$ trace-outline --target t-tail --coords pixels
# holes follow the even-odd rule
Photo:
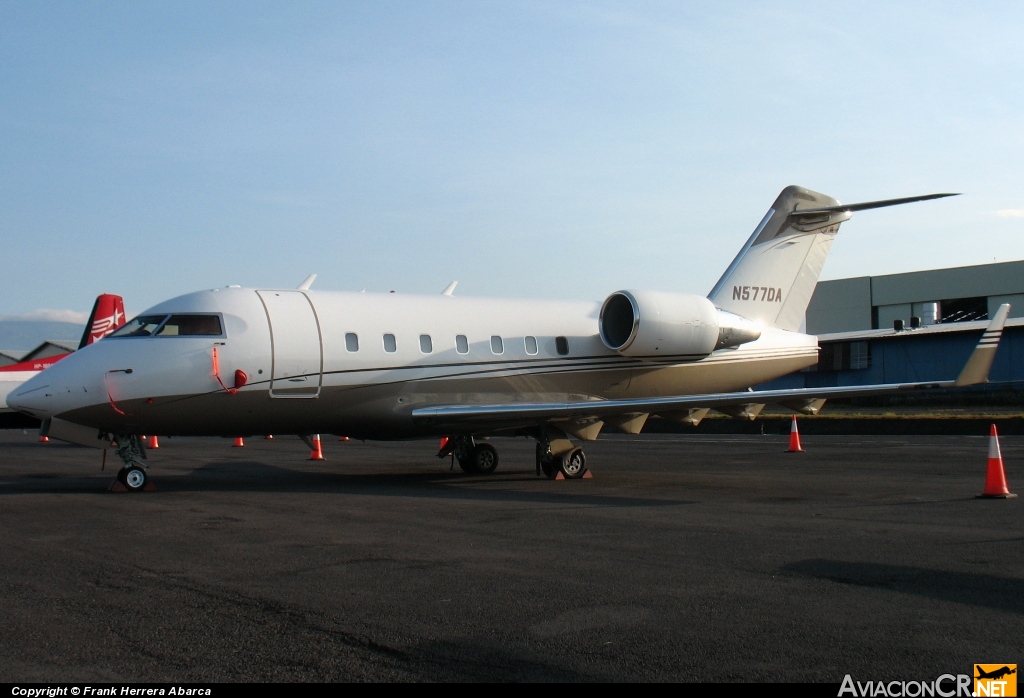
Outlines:
[[[105,337],[123,324],[126,321],[123,300],[121,296],[110,294],[101,294],[96,300],[78,348],[81,349]]]
[[[845,205],[829,196],[796,186],[789,186],[783,190],[741,250],[708,296],[718,308],[749,319],[790,331],[799,331],[803,325],[806,309],[840,224],[852,217],[852,212],[957,195],[944,193]]]

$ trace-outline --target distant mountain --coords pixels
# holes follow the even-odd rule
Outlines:
[[[29,351],[47,339],[79,341],[84,331],[84,324],[65,322],[22,320],[0,320],[0,350]]]

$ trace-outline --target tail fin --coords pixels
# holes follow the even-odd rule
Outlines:
[[[122,325],[126,320],[122,296],[108,294],[101,294],[96,300],[78,348],[80,349],[101,339]]]
[[[789,186],[782,191],[750,238],[707,297],[719,308],[746,318],[791,331],[799,330],[804,320],[806,309],[832,243],[841,223],[852,218],[852,212],[950,196],[956,194],[936,194],[847,205],[842,205],[834,198],[796,186]]]

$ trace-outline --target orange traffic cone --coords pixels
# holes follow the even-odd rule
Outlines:
[[[346,442],[350,440],[351,439],[347,436],[341,436],[339,439],[340,442]]]
[[[265,438],[265,440],[273,440],[274,436],[272,435],[266,435]]]
[[[151,435],[148,440],[148,449],[158,449],[160,448],[157,435]]]
[[[795,414],[792,418],[788,452],[803,452],[801,445],[797,424],[797,418]]]
[[[49,443],[49,439],[48,436],[42,435],[44,436],[40,436],[39,443]]]
[[[978,498],[1010,498],[1018,496],[1009,492],[995,424],[990,426],[990,434],[986,481],[984,491]]]
[[[315,461],[325,460],[322,451],[320,436],[318,434],[313,436],[312,441],[314,446],[309,459]]]
[[[236,438],[233,444],[233,447],[244,447],[244,442],[243,437],[236,437]]]

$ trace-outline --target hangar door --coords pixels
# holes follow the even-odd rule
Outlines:
[[[322,340],[317,316],[309,298],[301,291],[257,291],[265,307],[271,331],[272,353],[273,358],[270,396],[278,398],[314,398],[319,396],[322,380]]]

